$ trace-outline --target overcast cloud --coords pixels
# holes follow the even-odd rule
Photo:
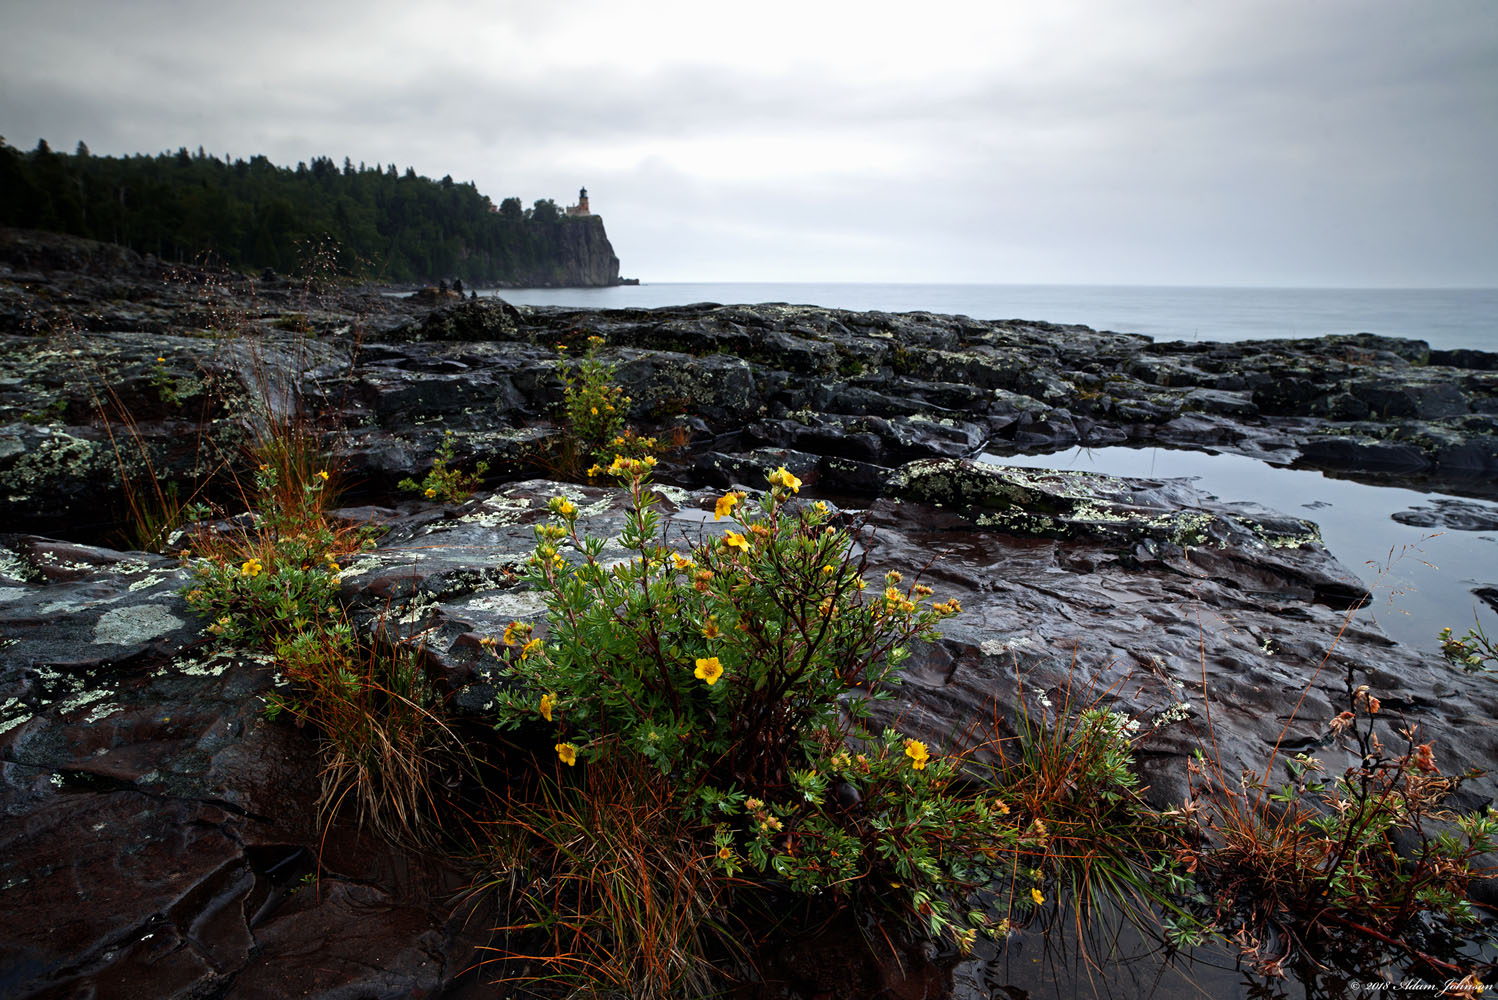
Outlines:
[[[472,181],[489,196],[572,201],[585,183],[628,274],[647,280],[800,280],[1380,286],[1498,286],[1498,4],[1492,0],[1211,2],[1076,0],[899,3],[760,0],[740,5],[658,0],[387,3],[262,2],[253,6],[162,0],[1,0],[0,136],[24,149],[43,137],[62,151],[84,139],[95,153],[157,152],[182,146],[291,164],[322,154]]]

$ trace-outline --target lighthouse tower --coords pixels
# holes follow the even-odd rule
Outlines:
[[[587,191],[586,187],[581,187],[579,193],[578,204],[566,207],[566,215],[570,217],[585,217],[591,215]]]

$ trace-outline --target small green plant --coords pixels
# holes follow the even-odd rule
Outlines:
[[[434,458],[432,467],[420,483],[409,477],[396,484],[399,489],[421,493],[426,498],[458,504],[470,497],[480,484],[483,476],[490,469],[487,461],[480,460],[475,465],[473,473],[463,473],[454,462],[454,432],[447,430]]]
[[[66,398],[59,398],[54,400],[45,407],[39,410],[23,413],[20,419],[24,422],[36,425],[43,425],[62,422],[68,406]]]
[[[1178,720],[1185,706],[1175,706],[1146,725],[1110,707],[1110,693],[1076,681],[1075,667],[1059,690],[1029,695],[1020,677],[1011,737],[1001,735],[1007,728],[997,713],[987,730],[978,729],[979,747],[987,751],[986,778],[1007,804],[1021,836],[1012,853],[1011,892],[1022,897],[1028,880],[1029,892],[1069,900],[1079,929],[1101,913],[1115,913],[1148,932],[1164,919],[1181,941],[1200,942],[1211,930],[1179,901],[1196,892],[1174,850],[1183,836],[1178,818],[1157,812],[1144,801],[1134,758],[1137,747],[1157,730]]]
[[[1443,655],[1448,661],[1470,673],[1498,671],[1498,646],[1487,636],[1479,620],[1464,636],[1457,638],[1450,627],[1443,628],[1438,637]]]
[[[191,580],[184,593],[190,609],[211,622],[208,631],[227,644],[242,648],[274,650],[277,644],[327,618],[336,603],[339,558],[357,544],[353,531],[335,528],[323,514],[333,493],[333,477],[308,436],[281,432],[266,436],[251,455],[258,462],[248,500],[250,525],[241,529],[217,532],[206,529],[194,533],[191,544]]]
[[[1477,859],[1498,849],[1498,812],[1492,809],[1460,815],[1441,809],[1441,802],[1464,778],[1441,775],[1430,743],[1419,743],[1414,726],[1396,727],[1403,750],[1389,751],[1379,735],[1381,705],[1365,685],[1351,686],[1351,705],[1328,723],[1327,745],[1340,744],[1356,762],[1339,776],[1329,776],[1320,760],[1304,752],[1285,762],[1289,780],[1273,787],[1257,774],[1238,787],[1214,778],[1188,811],[1201,835],[1200,881],[1215,893],[1216,922],[1249,943],[1271,939],[1265,928],[1274,927],[1293,942],[1347,930],[1401,950],[1435,968],[1460,975],[1468,970],[1420,951],[1417,941],[1438,926],[1458,935],[1478,920],[1467,895],[1470,881],[1481,874]],[[1263,971],[1278,972],[1286,954],[1263,954],[1255,942],[1246,952]],[[1195,771],[1207,774],[1205,757]]]
[[[180,407],[181,402],[177,389],[177,380],[167,368],[164,356],[157,356],[151,370],[150,379],[151,385],[156,391],[159,399],[162,403]]]
[[[314,332],[306,312],[287,312],[278,316],[272,321],[272,325],[275,329],[287,331],[298,334],[308,335]],[[315,278],[308,276],[309,283],[315,282]]]

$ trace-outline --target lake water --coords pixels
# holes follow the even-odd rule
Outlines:
[[[1498,351],[1498,289],[1382,289],[1374,290],[1031,285],[791,283],[656,283],[604,288],[480,290],[480,295],[497,295],[517,305],[556,305],[591,308],[648,308],[706,302],[729,304],[784,302],[854,310],[921,311],[966,315],[976,319],[1018,319],[1087,325],[1095,329],[1144,334],[1159,340],[1226,341],[1307,337],[1364,332],[1421,339],[1438,349],[1470,348]]]
[[[1498,532],[1442,530],[1413,527],[1391,519],[1394,513],[1429,504],[1438,495],[1390,487],[1378,487],[1327,477],[1318,472],[1275,467],[1243,456],[1153,448],[1107,447],[1090,449],[1075,448],[1053,454],[986,458],[993,463],[1037,468],[1074,469],[1123,477],[1192,478],[1197,487],[1225,501],[1255,503],[1318,523],[1328,550],[1370,588],[1374,600],[1359,616],[1376,621],[1387,634],[1415,649],[1437,652],[1436,634],[1447,625],[1460,635],[1478,619],[1489,635],[1498,634],[1498,614],[1473,594],[1475,587],[1498,587]],[[1498,505],[1482,504],[1497,511]]]

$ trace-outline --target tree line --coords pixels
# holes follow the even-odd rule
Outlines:
[[[450,175],[435,181],[391,164],[370,166],[320,157],[292,168],[276,166],[263,155],[229,161],[202,150],[121,157],[94,156],[81,140],[72,155],[53,151],[44,139],[31,151],[17,150],[0,137],[0,225],[49,230],[116,243],[168,260],[191,261],[208,252],[234,268],[296,273],[306,249],[329,239],[339,248],[341,269],[368,279],[400,282],[459,277],[469,283],[514,283],[553,273],[563,254],[562,227],[575,223],[549,198],[526,208],[513,196],[496,206],[470,182],[456,183]]]

